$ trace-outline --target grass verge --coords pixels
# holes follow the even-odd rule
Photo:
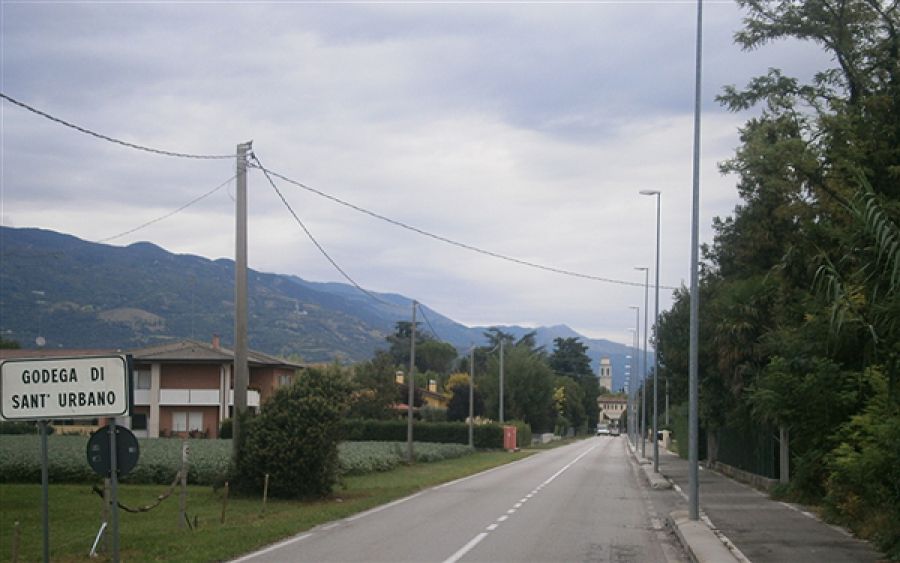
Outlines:
[[[437,462],[402,467],[386,472],[346,477],[342,486],[328,499],[308,502],[269,500],[264,514],[260,498],[229,498],[224,524],[220,522],[223,503],[223,490],[215,491],[206,486],[188,486],[187,513],[192,523],[198,521],[195,529],[180,528],[178,521],[179,504],[177,492],[150,512],[135,514],[120,511],[120,556],[122,560],[220,561],[229,559],[330,521],[337,520],[408,495],[422,489],[472,474],[526,457],[534,452],[480,452],[469,456]],[[54,484],[49,489],[51,560],[63,562],[105,561],[109,558],[89,559],[89,551],[101,522],[102,501],[87,484]],[[18,556],[20,561],[40,560],[42,556],[41,489],[39,485],[23,484],[1,484],[0,492],[0,561],[10,561],[14,522],[20,522],[21,537]],[[122,485],[119,490],[119,501],[128,506],[139,506],[152,503],[165,487],[157,485]]]

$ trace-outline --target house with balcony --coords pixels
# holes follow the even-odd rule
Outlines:
[[[193,433],[212,438],[218,437],[221,422],[231,416],[234,402],[233,377],[234,351],[221,347],[219,337],[214,337],[211,343],[184,340],[133,350],[2,350],[0,359],[95,356],[131,353],[133,360],[133,406],[131,416],[119,420],[120,424],[130,427],[137,437],[153,438],[168,436],[185,436]],[[248,409],[257,410],[280,387],[290,385],[296,375],[304,366],[251,350],[248,354],[249,380],[247,399]],[[58,421],[53,423],[59,432],[81,432],[95,430],[100,421]]]
[[[131,351],[134,367],[134,406],[130,422],[132,431],[139,437],[154,437],[200,433],[209,437],[218,437],[220,423],[231,416],[234,402],[233,377],[234,351],[222,348],[217,336],[209,344],[192,340],[185,340]],[[249,376],[247,403],[249,409],[258,411],[260,405],[280,387],[290,385],[298,370],[305,367],[252,350],[248,352]]]

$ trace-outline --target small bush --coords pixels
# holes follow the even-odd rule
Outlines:
[[[330,493],[338,478],[338,445],[341,429],[340,424],[350,390],[342,375],[329,368],[325,370],[311,369],[293,385],[280,389],[262,406],[261,413],[241,428],[241,445],[232,481],[236,490],[251,493],[261,493],[265,474],[272,476],[268,493],[274,497],[287,498],[320,497]]]
[[[223,420],[220,426],[219,430],[218,439],[233,439],[233,423],[231,418],[226,418],[228,419]]]

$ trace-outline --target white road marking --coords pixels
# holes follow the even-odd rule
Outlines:
[[[582,453],[543,482],[512,508],[507,510],[505,515],[498,517],[495,523],[491,524],[486,528],[487,532],[481,532],[455,553],[449,558],[442,563],[456,563],[470,551],[488,535],[488,532],[496,530],[499,524],[505,521],[521,507],[523,503],[532,497],[546,485],[550,483],[596,448],[599,445],[595,445]]]
[[[455,563],[461,559],[466,554],[470,551],[488,535],[487,532],[482,532],[476,536],[449,558],[444,561],[444,563]]]
[[[347,518],[344,520],[349,522],[354,521],[398,505],[406,502],[423,494],[426,491],[421,491],[414,494],[375,508],[366,511]]]
[[[238,563],[249,560],[281,548],[288,545],[304,540],[313,535],[312,533],[307,533],[275,544],[266,548],[252,553],[240,558],[232,560],[231,563]]]

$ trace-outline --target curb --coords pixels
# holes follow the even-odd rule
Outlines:
[[[722,542],[712,529],[702,522],[689,520],[688,511],[673,511],[668,517],[668,523],[675,532],[679,540],[694,563],[737,563],[741,561]]]
[[[639,455],[636,449],[629,441],[628,447],[649,483],[652,489],[657,490],[663,490],[672,489],[672,484],[667,477],[660,472],[654,472],[652,465],[652,461]]]
[[[672,484],[662,473],[654,472],[651,464],[646,465],[640,465],[649,482],[652,489],[659,490],[663,490],[672,489]]]

